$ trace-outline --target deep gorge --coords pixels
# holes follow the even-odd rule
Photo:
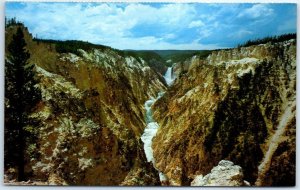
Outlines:
[[[228,160],[241,167],[243,172],[243,179],[253,186],[295,185],[296,129],[296,38],[281,42],[261,44],[224,50],[215,50],[205,57],[196,55],[189,57],[183,61],[175,63],[170,67],[154,64],[155,59],[146,60],[141,57],[107,47],[95,47],[89,50],[79,49],[76,54],[71,52],[59,53],[55,48],[55,43],[44,41],[34,41],[27,28],[22,26],[30,57],[30,63],[35,64],[34,73],[39,82],[37,86],[41,91],[41,99],[29,114],[32,121],[37,124],[28,127],[28,133],[34,134],[36,138],[26,143],[25,170],[27,180],[57,185],[93,185],[156,186],[160,185],[183,186],[190,186],[192,181],[199,175],[206,175],[223,160]],[[17,173],[12,164],[5,164],[5,173],[8,180],[13,180]],[[17,29],[15,25],[6,28],[5,50]],[[6,106],[9,106],[9,97],[5,97]],[[11,125],[7,121],[6,128]]]

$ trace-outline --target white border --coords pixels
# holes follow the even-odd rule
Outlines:
[[[161,3],[159,2],[166,3],[213,3],[299,3],[299,0],[6,0],[6,2],[121,2],[128,2],[147,3]],[[0,0],[3,1],[5,0]]]
[[[3,175],[4,171],[3,167],[4,153],[4,101],[4,48],[5,32],[4,25],[5,5],[4,0],[0,0],[0,54],[0,117],[0,140],[1,138],[0,145],[1,146],[0,151],[1,158],[0,165],[0,189],[9,189],[13,190],[18,189],[50,189],[54,188],[59,189],[77,189],[81,190],[92,189],[154,189],[208,189],[212,190],[215,189],[230,189],[227,187],[210,187],[212,188],[204,187],[120,187],[116,186],[112,187],[102,186],[97,186],[93,187],[87,186],[25,186],[3,186]],[[299,0],[236,0],[215,0],[211,1],[207,0],[152,0],[145,1],[135,0],[93,0],[91,1],[85,0],[23,0],[7,0],[7,2],[19,1],[24,2],[145,2],[143,3],[152,2],[170,2],[177,3],[297,3],[297,78],[299,77],[300,71],[298,68],[299,62],[299,57],[300,47],[299,49],[300,32],[299,17],[300,13]],[[296,123],[297,127],[296,134],[296,152],[296,187],[284,188],[285,189],[300,189],[300,174],[297,172],[300,172],[299,168],[300,162],[299,153],[300,149],[299,138],[297,134],[299,133],[299,115],[296,111]],[[300,88],[300,83],[297,82],[297,109],[300,105],[298,92]],[[236,189],[263,189],[263,187],[237,187]],[[277,187],[270,187],[269,189],[282,189]]]

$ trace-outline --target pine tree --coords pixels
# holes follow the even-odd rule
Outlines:
[[[23,32],[21,27],[18,27],[16,34],[13,35],[11,43],[8,46],[8,54],[5,63],[5,134],[5,166],[17,166],[18,170],[18,180],[21,181],[25,179],[24,170],[25,160],[24,162],[25,144],[26,146],[25,132],[24,128],[30,124],[29,114],[33,108],[41,98],[41,92],[34,86],[37,82],[34,77],[34,73],[33,71],[34,65],[27,64],[30,57],[29,52],[25,49],[26,45]]]

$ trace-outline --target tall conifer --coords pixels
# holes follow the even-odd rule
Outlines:
[[[24,38],[24,34],[21,27],[18,27],[16,34],[13,35],[11,43],[8,46],[8,52],[7,59],[5,62],[5,123],[5,165],[17,166],[18,170],[18,180],[21,181],[25,179],[24,171],[25,159],[24,157],[26,141],[24,128],[30,123],[29,115],[32,109],[41,98],[41,91],[34,86],[37,82],[34,77],[33,65],[28,64],[28,62],[30,55],[26,48],[26,43]]]

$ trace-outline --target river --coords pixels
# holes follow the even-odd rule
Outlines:
[[[145,118],[147,126],[146,127],[143,134],[142,133],[141,140],[143,141],[144,145],[144,149],[146,156],[148,162],[152,162],[154,168],[158,171],[160,180],[161,182],[165,182],[167,181],[167,177],[160,171],[155,167],[155,159],[153,155],[152,142],[153,137],[155,136],[159,127],[159,124],[153,119],[153,115],[151,107],[154,103],[157,100],[163,96],[164,92],[159,92],[157,97],[156,98],[152,97],[148,100],[144,104],[146,112],[146,118]],[[169,87],[172,83],[173,83],[174,79],[172,72],[172,67],[168,67],[168,68],[164,76],[166,82]]]

